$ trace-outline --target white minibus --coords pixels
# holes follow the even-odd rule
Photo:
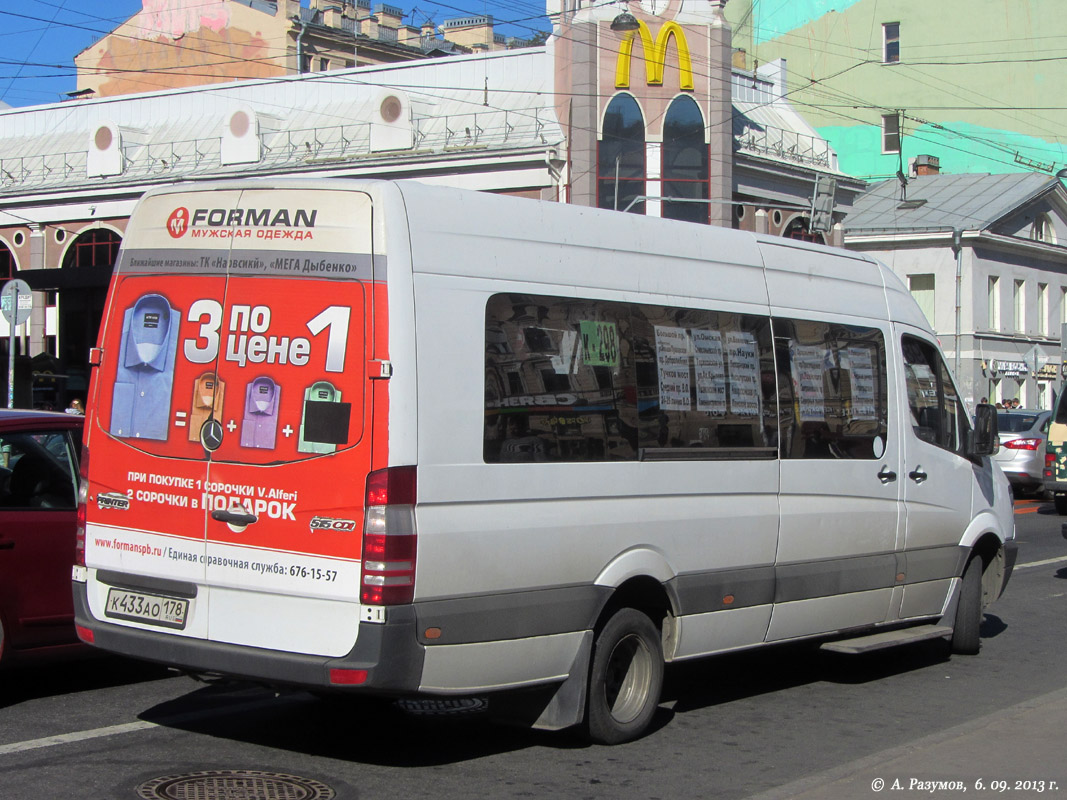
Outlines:
[[[286,180],[188,184],[147,193],[131,217],[112,281],[90,386],[74,593],[79,636],[106,650],[265,684],[404,698],[488,697],[489,707],[522,708],[530,723],[550,730],[583,724],[592,741],[614,744],[642,734],[657,708],[665,663],[806,638],[851,653],[940,636],[957,652],[977,652],[983,608],[1001,594],[1016,557],[1009,485],[990,459],[996,440],[992,409],[982,406],[973,427],[930,328],[903,284],[885,267],[864,255],[726,229],[407,182]]]

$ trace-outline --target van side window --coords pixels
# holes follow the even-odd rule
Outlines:
[[[965,414],[947,368],[936,349],[932,344],[910,336],[903,336],[902,343],[906,382],[912,425],[916,436],[922,440],[954,452],[962,452],[967,415]]]
[[[774,363],[768,319],[758,316],[712,311],[637,305],[632,306],[632,329],[640,423],[639,442],[643,458],[772,458],[776,456],[777,434],[777,400],[774,381]]]
[[[637,459],[637,414],[632,352],[628,343],[629,310],[626,304],[569,298],[555,298],[516,294],[497,294],[488,301],[486,313],[484,460],[489,463],[561,461],[606,461]]]
[[[884,452],[887,444],[888,397],[885,341],[882,332],[875,328],[838,324],[809,320],[775,318],[773,322],[781,408],[781,457],[793,459],[822,459],[831,458],[872,459]]]
[[[765,317],[713,311],[532,295],[500,294],[489,298],[486,315],[484,460],[488,463],[554,461],[596,461],[674,459],[771,458],[777,455],[777,402],[769,319]]]

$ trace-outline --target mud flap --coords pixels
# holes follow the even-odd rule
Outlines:
[[[546,687],[506,693],[500,696],[492,696],[490,702],[490,714],[498,722],[551,731],[563,729],[583,723],[585,715],[586,698],[593,638],[593,631],[584,631],[577,653],[569,671],[569,677],[561,683]]]

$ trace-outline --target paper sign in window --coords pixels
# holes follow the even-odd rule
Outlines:
[[[848,347],[848,353],[851,378],[852,398],[850,418],[854,420],[877,420],[876,384],[872,354],[869,349],[860,347]]]
[[[797,390],[800,421],[825,421],[827,414],[824,378],[824,363],[826,352],[822,346],[792,345],[792,363],[793,379]]]
[[[670,411],[688,411],[692,409],[689,361],[689,347],[688,332],[683,328],[656,325],[655,330],[657,363],[659,386],[659,405],[661,410]]]
[[[616,367],[619,362],[619,339],[616,325],[612,322],[591,321],[583,320],[579,322],[582,341],[583,363],[590,366],[601,366]]]
[[[761,405],[761,394],[758,349],[755,334],[739,331],[727,331],[726,336],[727,362],[729,373],[729,403],[731,413],[740,416],[759,416]]]
[[[722,337],[718,331],[695,330],[691,332],[694,351],[695,376],[697,395],[697,410],[709,412],[716,416],[725,416],[727,412],[727,385]]]

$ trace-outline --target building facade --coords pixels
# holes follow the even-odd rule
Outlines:
[[[299,0],[186,0],[166,2],[145,0],[144,9],[75,57],[78,79],[77,94],[104,97],[242,80],[346,69],[360,66],[388,64],[477,51],[492,51],[525,46],[527,41],[495,34],[492,16],[466,17],[444,21],[439,32],[431,21],[418,27],[404,23],[405,12],[397,6],[363,0],[312,0],[304,7]]]
[[[18,345],[19,354],[37,359],[34,403],[61,404],[83,390],[89,346],[94,344],[111,269],[133,205],[148,188],[168,183],[249,176],[295,176],[411,179],[840,243],[842,219],[864,184],[839,172],[834,152],[786,101],[784,64],[766,65],[756,71],[734,69],[722,4],[673,0],[668,6],[634,10],[642,23],[630,37],[610,30],[617,10],[582,6],[555,11],[556,26],[546,46],[498,49],[458,56],[94,98],[0,112],[0,269],[34,288],[35,311]]]
[[[1061,133],[1067,125],[1067,111],[1058,100],[1067,90],[1067,67],[1058,44],[1067,33],[1067,22],[1061,0],[895,0],[891,3],[875,0],[730,0],[726,12],[734,27],[734,43],[749,63],[786,59],[795,78],[789,87],[790,98],[840,155],[842,168],[849,174],[870,179],[887,178],[907,169],[910,161],[923,153],[938,158],[943,172],[963,173],[1041,172],[1050,176],[1067,163],[1067,150]]]
[[[859,198],[846,222],[845,243],[849,249],[861,250],[887,263],[909,288],[935,330],[969,408],[985,397],[991,402],[1019,399],[1024,407],[1049,409],[1062,381],[1061,332],[1067,320],[1067,191],[1057,179],[1035,174],[984,174],[950,175],[929,174],[909,181],[904,195],[897,179],[875,184]]]

